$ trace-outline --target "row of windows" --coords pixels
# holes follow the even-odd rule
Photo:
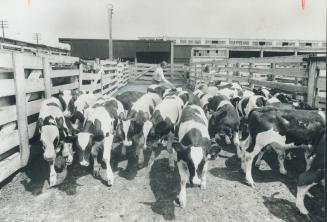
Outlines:
[[[250,41],[234,40],[230,40],[229,43],[230,45],[247,46],[251,46],[249,45],[256,46],[273,46],[273,42],[271,41],[252,41],[252,45]],[[292,47],[296,46],[296,42],[275,42],[275,44],[274,45],[278,47]],[[226,45],[227,43],[226,41],[222,40],[205,40],[205,44],[220,45]],[[300,42],[299,45],[301,47],[319,47],[319,43],[317,42],[311,43],[313,42]],[[182,44],[201,44],[201,40],[184,40],[184,39],[179,41],[181,45]],[[322,47],[326,47],[326,43],[322,43]]]
[[[193,52],[193,56],[212,56],[225,57],[227,55],[227,51],[225,50],[194,50]]]

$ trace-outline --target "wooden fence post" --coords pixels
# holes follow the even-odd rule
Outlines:
[[[226,64],[227,72],[226,74],[227,82],[230,83],[232,82],[232,78],[231,80],[230,75],[233,75],[233,71],[230,71],[229,68],[232,68],[233,69],[234,64],[230,64],[228,63]]]
[[[13,64],[14,82],[15,80],[16,97],[17,117],[19,136],[19,144],[21,164],[22,167],[26,166],[28,162],[30,154],[29,143],[28,125],[27,116],[27,109],[26,105],[27,105],[25,89],[25,77],[23,59],[23,54],[12,53]]]
[[[79,81],[78,79],[79,83],[79,89],[80,91],[82,87],[82,83],[83,77],[82,79],[83,71],[83,64],[81,64],[83,63],[79,64],[79,77],[78,75]]]
[[[307,92],[307,104],[311,106],[315,105],[314,104],[314,100],[316,84],[317,65],[317,63],[312,61],[308,61],[310,62],[309,67],[308,83]]]
[[[252,70],[251,70],[254,66],[254,64],[253,63],[249,63],[249,75],[250,89],[253,90],[254,86],[254,85],[253,81],[250,80],[253,80],[253,75],[254,77]]]
[[[46,98],[50,98],[51,96],[51,86],[52,86],[50,77],[51,73],[50,63],[48,58],[44,57],[42,57],[43,69],[44,84],[45,88],[45,96]]]
[[[170,77],[171,81],[174,80],[174,44],[175,43],[171,42],[171,53],[170,60],[170,64],[171,68],[170,66],[171,78]]]

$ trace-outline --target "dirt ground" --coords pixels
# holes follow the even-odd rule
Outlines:
[[[40,158],[34,161],[23,171],[19,173],[1,188],[0,199],[0,221],[162,221],[166,220],[187,221],[278,221],[310,221],[300,216],[295,206],[296,180],[298,174],[302,169],[297,168],[299,159],[285,162],[290,175],[284,176],[278,173],[276,157],[273,152],[266,154],[260,170],[254,169],[253,173],[257,188],[253,189],[244,183],[244,175],[240,169],[240,163],[231,150],[224,150],[218,158],[209,162],[209,170],[207,176],[207,190],[201,190],[197,187],[187,187],[187,205],[184,210],[172,203],[179,191],[179,175],[176,167],[174,172],[170,172],[168,168],[167,152],[163,150],[150,170],[146,167],[137,170],[132,148],[128,153],[128,160],[120,160],[120,146],[113,151],[112,163],[115,174],[115,181],[113,186],[108,188],[103,179],[95,178],[91,175],[91,168],[81,168],[77,162],[68,168],[68,174],[63,184],[49,189],[47,178],[49,171],[47,163]],[[311,189],[312,198],[306,197],[305,203],[314,221],[323,221],[323,187],[319,185]],[[145,152],[147,158],[150,152]]]
[[[279,221],[322,221],[325,210],[323,206],[323,187],[319,185],[311,189],[312,198],[307,196],[304,201],[313,219],[309,220],[300,215],[295,206],[296,184],[298,174],[304,169],[301,153],[296,153],[297,158],[290,160],[286,160],[286,168],[289,172],[287,176],[280,175],[278,172],[276,156],[272,151],[266,153],[260,169],[253,169],[253,176],[257,186],[253,189],[244,183],[244,175],[240,169],[240,161],[236,158],[233,148],[225,147],[218,158],[209,162],[207,178],[207,190],[201,190],[197,187],[187,187],[187,205],[184,210],[172,203],[179,191],[179,174],[176,166],[174,172],[170,172],[168,168],[167,152],[163,150],[150,170],[147,166],[137,171],[132,148],[128,150],[127,160],[121,160],[120,155],[121,146],[117,146],[112,153],[112,164],[115,175],[115,181],[113,187],[108,187],[101,178],[93,178],[91,168],[81,168],[77,162],[68,167],[68,175],[63,183],[55,187],[49,188],[47,178],[49,174],[48,164],[41,158],[37,158],[22,171],[16,174],[0,187],[0,221],[132,221],[163,221],[167,220],[180,221],[239,221],[246,222]],[[146,151],[146,162],[150,152]]]

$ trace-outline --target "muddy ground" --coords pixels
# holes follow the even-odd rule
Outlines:
[[[108,187],[102,178],[93,178],[91,168],[82,168],[75,161],[68,169],[68,175],[62,184],[52,188],[48,186],[49,169],[47,163],[41,158],[37,158],[22,171],[18,173],[1,185],[0,196],[0,221],[140,221],[163,221],[167,220],[180,221],[239,221],[246,222],[281,221],[323,221],[324,210],[323,205],[323,187],[319,185],[311,189],[312,198],[307,196],[304,201],[312,217],[312,220],[300,216],[295,205],[297,175],[304,170],[303,157],[298,151],[296,159],[286,161],[286,168],[289,172],[287,176],[280,175],[278,172],[276,156],[272,151],[266,153],[260,169],[253,169],[253,176],[257,186],[253,189],[244,183],[244,175],[240,169],[240,161],[236,158],[233,147],[225,147],[218,158],[209,162],[206,191],[196,187],[187,187],[187,205],[184,210],[172,203],[179,191],[179,174],[176,166],[174,172],[170,172],[168,168],[167,152],[163,150],[150,170],[147,166],[137,171],[132,147],[128,151],[127,160],[122,160],[120,156],[120,145],[112,151],[112,164],[115,175],[115,181],[113,187]],[[145,156],[149,156],[148,150]]]

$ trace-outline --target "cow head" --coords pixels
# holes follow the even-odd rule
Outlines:
[[[59,130],[56,124],[49,124],[47,125],[43,125],[40,129],[40,141],[41,141],[44,152],[43,156],[45,160],[51,163],[55,160],[56,156],[56,152],[57,154],[60,150],[60,141]]]
[[[187,103],[189,103],[190,100],[190,96],[188,92],[186,91],[180,91],[178,94],[178,95],[182,100],[185,106]]]
[[[147,93],[155,93],[161,97],[162,98],[163,98],[165,91],[167,88],[163,86],[157,85],[150,85],[147,90]]]
[[[71,112],[71,107],[78,97],[79,96],[79,92],[76,90],[60,90],[59,93],[58,99],[59,99],[61,104],[63,108],[64,116],[67,117],[71,117],[72,113]]]
[[[90,133],[86,132],[81,132],[77,134],[76,144],[77,152],[79,157],[79,161],[81,166],[89,166],[89,159],[91,151],[93,144],[94,135]]]
[[[272,97],[271,93],[269,91],[266,87],[260,87],[257,89],[253,89],[253,92],[257,95],[263,96],[264,97],[268,99]]]
[[[130,146],[132,145],[132,141],[131,137],[128,138],[127,136],[128,134],[131,122],[131,119],[125,119],[120,121],[119,121],[116,129],[115,142],[119,142],[123,141],[123,145],[126,146]]]
[[[202,146],[186,146],[181,143],[173,143],[173,146],[177,153],[178,159],[178,161],[182,160],[183,161],[187,164],[189,172],[189,180],[191,185],[195,185],[198,186],[202,183],[200,178],[202,174],[204,165],[207,160],[207,149]],[[210,140],[209,142],[209,147],[210,145]]]

